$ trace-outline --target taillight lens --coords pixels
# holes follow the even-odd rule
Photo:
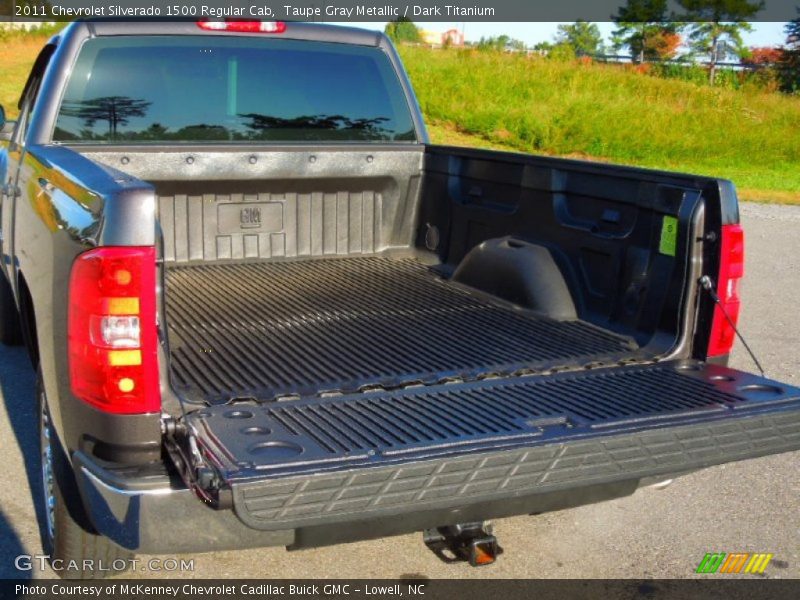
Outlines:
[[[156,281],[155,249],[151,247],[107,247],[86,252],[75,260],[71,273],[69,295],[68,346],[71,389],[75,396],[105,412],[120,414],[137,414],[157,412],[161,409],[157,354]]]
[[[725,311],[733,323],[737,325],[740,309],[739,284],[744,272],[744,233],[740,224],[722,226],[720,267],[717,288],[717,294]],[[720,306],[715,306],[708,352],[708,357],[722,356],[730,353],[735,339],[735,330],[726,318]]]
[[[284,33],[286,29],[286,23],[279,21],[215,21],[208,20],[197,22],[198,27],[207,31],[224,31],[242,33],[270,33],[277,34]]]

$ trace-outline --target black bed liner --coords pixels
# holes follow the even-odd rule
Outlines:
[[[166,304],[173,383],[185,398],[197,401],[224,402],[245,396],[265,401],[283,395],[307,396],[327,392],[352,392],[370,386],[395,387],[413,382],[430,384],[454,378],[473,379],[479,376],[583,365],[599,361],[610,364],[637,356],[637,347],[634,341],[582,321],[555,321],[500,302],[440,277],[434,270],[411,258],[362,257],[303,261],[265,262],[167,267],[166,272]]]
[[[255,528],[280,529],[401,512],[463,505],[664,474],[673,474],[730,461],[800,448],[800,390],[724,367],[693,362],[672,362],[533,376],[299,401],[207,407],[186,418],[204,455],[210,457],[223,482],[231,488],[235,510],[245,523]]]

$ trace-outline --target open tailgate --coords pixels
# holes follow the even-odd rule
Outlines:
[[[185,417],[198,452],[214,476],[204,478],[218,498],[226,498],[246,525],[263,530],[288,529],[467,506],[513,498],[516,513],[534,510],[536,495],[689,471],[717,464],[800,449],[800,389],[720,366],[681,361],[418,387],[267,404],[242,403],[204,408]]]

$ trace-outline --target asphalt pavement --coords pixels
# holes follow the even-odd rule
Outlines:
[[[706,552],[767,552],[775,555],[763,576],[773,578],[800,578],[800,451],[715,467],[679,479],[664,490],[647,488],[623,499],[543,515],[501,519],[494,526],[504,553],[495,565],[474,569],[463,564],[449,565],[439,562],[423,545],[420,534],[296,552],[275,548],[183,556],[193,560],[193,570],[180,573],[181,577],[214,578],[390,578],[407,577],[456,578],[690,578]],[[747,273],[742,287],[743,309],[740,328],[772,378],[800,386],[800,318],[797,311],[800,294],[800,207],[744,204],[741,212],[747,238]],[[15,570],[15,556],[42,553],[31,488],[38,481],[37,440],[33,390],[34,376],[23,350],[0,348],[0,458],[0,577],[55,577],[51,570],[24,572]],[[754,367],[740,344],[736,345],[731,366],[752,371]],[[128,576],[176,578],[176,573],[152,571],[145,568]]]

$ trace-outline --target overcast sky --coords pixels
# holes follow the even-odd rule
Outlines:
[[[496,36],[504,34],[522,41],[530,47],[540,41],[552,41],[556,33],[559,23],[545,22],[469,22],[465,23],[421,22],[414,22],[423,29],[440,32],[456,27],[460,29],[463,27],[467,41],[476,41],[482,37]],[[786,36],[783,31],[785,23],[761,22],[752,24],[753,31],[744,35],[744,40],[747,46],[774,46],[784,44]],[[611,22],[601,22],[597,24],[604,36],[604,40],[607,44],[615,25]],[[371,23],[346,23],[351,26],[382,30],[386,23],[375,22]]]

